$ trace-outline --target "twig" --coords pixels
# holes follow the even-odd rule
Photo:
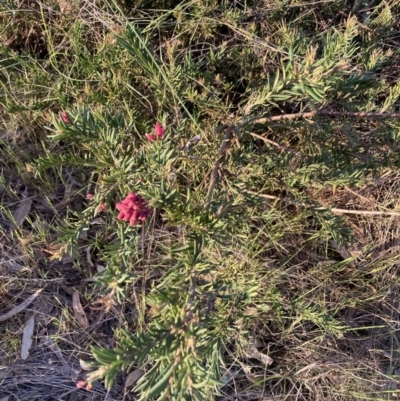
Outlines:
[[[378,112],[357,112],[335,111],[327,111],[321,110],[323,111],[318,111],[317,114],[325,115],[340,116],[356,117],[375,118],[400,118],[400,113]]]
[[[345,209],[339,208],[321,207],[317,207],[313,210],[328,210],[332,212],[332,213],[343,214],[369,215],[381,215],[396,216],[400,216],[400,212],[390,211],[377,211],[357,210]],[[259,194],[255,192],[251,191],[245,191],[253,195],[256,195],[262,198],[274,200],[278,200],[283,202],[295,205],[309,208],[314,206],[304,203],[295,201],[287,198],[264,194]]]
[[[23,281],[32,282],[46,282],[44,283],[51,282],[60,282],[60,283],[64,280],[61,278],[50,279],[34,278],[30,278],[28,279],[16,277],[5,275],[0,275],[0,279],[13,280]]]
[[[301,153],[294,150],[290,148],[283,146],[279,144],[260,135],[254,133],[250,133],[250,135],[261,140],[274,146],[280,149],[298,156],[303,156]]]
[[[313,111],[311,112],[306,112],[291,114],[284,114],[275,116],[265,117],[259,118],[252,121],[254,123],[259,124],[263,124],[269,122],[279,121],[284,120],[290,120],[304,118],[310,118],[316,115],[318,111]]]
[[[0,321],[4,321],[10,318],[24,310],[27,307],[32,303],[41,292],[44,289],[40,289],[38,290],[19,305],[15,306],[13,309],[6,313],[2,315],[0,315]]]
[[[263,124],[269,122],[285,120],[290,120],[304,118],[310,118],[319,115],[337,116],[352,117],[377,118],[400,118],[400,113],[391,113],[369,112],[353,112],[339,111],[319,110],[315,110],[315,111],[290,114],[285,114],[274,116],[258,118],[251,122],[258,124]]]
[[[224,138],[219,149],[218,154],[218,158],[214,165],[211,173],[211,177],[206,199],[206,206],[210,205],[213,192],[218,179],[218,172],[222,161],[226,151],[229,145],[232,134],[234,127],[232,124],[227,129],[225,133]]]
[[[343,214],[347,214],[366,215],[383,215],[396,216],[400,216],[400,212],[388,211],[377,211],[357,210],[343,209],[339,208],[319,207],[320,208],[316,208],[316,210],[323,210],[328,209],[334,213]]]

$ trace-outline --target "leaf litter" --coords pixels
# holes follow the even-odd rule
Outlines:
[[[80,301],[80,297],[79,293],[76,289],[72,294],[72,305],[75,315],[75,317],[78,322],[83,328],[87,328],[89,325],[88,319],[84,311]]]
[[[140,369],[135,369],[135,370],[129,373],[125,381],[125,386],[124,384],[125,390],[131,387],[145,374],[144,370]]]
[[[26,187],[24,191],[22,194],[23,199],[20,201],[18,206],[16,210],[14,211],[13,216],[14,220],[13,225],[13,229],[15,229],[20,228],[28,215],[31,209],[32,205],[32,199],[27,197],[28,193],[27,189]]]
[[[2,315],[0,315],[0,322],[8,319],[19,313],[28,307],[37,297],[42,291],[44,289],[39,289],[33,294],[20,304],[14,307],[13,309],[6,313]]]

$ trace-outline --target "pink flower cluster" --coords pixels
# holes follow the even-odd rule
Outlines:
[[[155,135],[153,134],[147,133],[145,134],[146,138],[152,142],[157,141],[155,140],[160,139],[164,136],[165,130],[162,125],[158,122],[156,122],[154,129]]]
[[[149,215],[152,210],[147,206],[147,202],[139,195],[131,192],[124,200],[116,204],[116,208],[119,212],[117,219],[129,222],[130,226],[135,226],[137,223],[145,221]]]
[[[81,380],[76,383],[77,390],[78,389],[84,388],[88,391],[91,391],[93,387],[93,385],[92,383],[88,383],[86,380]]]

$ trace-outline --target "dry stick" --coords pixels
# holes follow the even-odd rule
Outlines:
[[[40,289],[30,296],[24,301],[19,305],[14,307],[13,309],[6,313],[2,315],[0,315],[0,321],[4,321],[19,313],[29,306],[36,298],[41,292],[44,289]]]
[[[286,114],[274,116],[266,117],[259,118],[252,121],[254,123],[259,124],[263,124],[268,122],[285,120],[289,120],[303,118],[310,118],[316,115],[318,111],[314,111],[310,112],[307,112],[291,114]]]
[[[328,210],[334,213],[341,214],[345,214],[368,215],[383,215],[396,216],[400,216],[400,212],[388,211],[375,211],[357,210],[353,210],[338,208],[322,207],[318,207],[313,210]],[[274,200],[278,200],[284,202],[294,205],[305,207],[314,207],[304,203],[291,200],[287,198],[264,194],[259,194],[255,192],[251,191],[245,191],[251,194],[256,195],[262,198]]]
[[[294,114],[286,114],[274,116],[266,117],[259,118],[252,121],[253,123],[262,124],[269,122],[285,120],[290,120],[302,118],[310,118],[319,115],[338,116],[353,117],[376,118],[400,118],[400,113],[390,113],[368,112],[356,112],[334,111],[320,110],[316,110],[316,111],[296,113]]]
[[[222,160],[229,145],[232,134],[232,129],[233,131],[234,126],[230,125],[227,129],[220,147],[218,153],[218,158],[213,167],[211,174],[211,178],[207,194],[206,201],[206,208],[210,205],[213,192],[218,179],[218,173]]]
[[[23,281],[27,281],[32,282],[36,281],[41,282],[62,282],[63,278],[47,279],[36,278],[38,279],[32,278],[27,279],[5,275],[0,275],[0,279],[14,280]],[[0,265],[2,264],[4,263],[0,263]]]

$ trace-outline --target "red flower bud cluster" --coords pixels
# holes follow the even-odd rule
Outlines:
[[[88,391],[91,391],[93,387],[93,385],[85,380],[81,380],[76,383],[77,390],[78,389],[84,388]]]
[[[61,114],[61,118],[64,123],[67,124],[71,124],[71,122],[68,114],[66,113],[68,112],[63,111]]]
[[[148,140],[152,142],[156,141],[157,139],[161,139],[164,135],[165,131],[164,127],[158,122],[156,122],[154,129],[155,135],[153,134],[148,133],[146,134],[145,135]]]
[[[139,195],[131,192],[124,200],[116,204],[116,208],[119,212],[117,219],[129,222],[130,226],[135,226],[137,223],[145,221],[149,215],[152,210],[147,206],[147,202]]]

